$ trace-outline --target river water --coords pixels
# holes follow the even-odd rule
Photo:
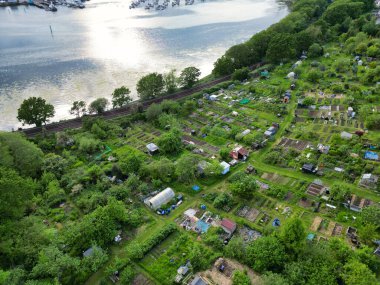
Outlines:
[[[132,91],[132,95],[136,98],[135,85],[138,79],[149,72],[166,72],[173,68],[179,71],[186,66],[195,66],[201,69],[203,77],[211,72],[214,61],[223,54],[228,47],[246,40],[253,34],[264,29],[287,15],[288,10],[285,5],[275,0],[207,0],[203,2],[196,0],[194,5],[188,6],[181,0],[182,6],[168,9],[164,11],[147,11],[142,8],[129,10],[129,0],[91,0],[83,10],[58,6],[58,12],[54,13],[27,6],[0,8],[0,129],[5,130],[20,126],[16,118],[17,109],[24,99],[33,96],[41,96],[56,107],[56,115],[54,121],[71,117],[68,112],[73,101],[78,100],[89,102],[98,97],[110,97],[113,90],[122,85],[128,86]]]

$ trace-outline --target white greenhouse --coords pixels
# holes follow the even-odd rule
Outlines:
[[[145,200],[145,204],[152,209],[155,210],[162,206],[163,205],[171,201],[175,196],[175,194],[172,188],[166,188],[166,189],[159,193],[153,197],[149,198]]]

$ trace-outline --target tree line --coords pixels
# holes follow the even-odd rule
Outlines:
[[[217,76],[232,74],[235,70],[255,64],[263,61],[275,64],[295,59],[295,58],[307,53],[311,55],[318,56],[322,55],[323,51],[321,45],[330,42],[338,41],[340,36],[344,34],[350,36],[355,36],[358,32],[363,31],[372,36],[379,36],[379,30],[376,26],[375,22],[365,14],[369,12],[373,9],[374,2],[371,0],[363,0],[359,1],[345,0],[330,1],[322,0],[298,0],[291,4],[291,13],[279,22],[264,30],[256,34],[244,43],[233,46],[227,50],[225,54],[217,60],[214,64],[213,74]]]
[[[172,70],[166,74],[162,74],[155,72],[144,76],[137,82],[136,89],[140,100],[144,101],[174,93],[180,88],[187,89],[192,88],[199,80],[201,73],[198,68],[191,66],[183,69],[178,77],[176,71]],[[40,97],[31,97],[24,100],[18,110],[17,119],[24,124],[32,125],[33,123],[36,127],[40,127],[48,122],[55,114],[55,110],[53,105],[46,102],[46,100]],[[87,106],[86,102],[82,100],[73,102],[71,109],[69,111],[70,114],[80,117],[86,114],[100,114],[106,111],[110,104],[108,98],[97,98]],[[111,103],[113,108],[121,108],[127,105],[133,101],[130,90],[127,86],[122,86],[113,90]]]

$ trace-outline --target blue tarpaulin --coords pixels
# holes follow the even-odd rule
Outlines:
[[[365,159],[374,160],[379,160],[379,155],[375,152],[370,151],[366,151],[364,157]]]
[[[280,226],[280,220],[277,218],[275,218],[272,223],[272,225],[277,227]]]
[[[314,239],[315,235],[316,234],[311,233],[307,235],[307,240],[312,241]]]
[[[201,220],[199,220],[196,225],[197,228],[201,230],[202,233],[208,232],[207,231],[210,226],[209,224]]]
[[[199,189],[201,188],[197,185],[194,185],[192,188],[192,190],[197,191],[201,190]]]

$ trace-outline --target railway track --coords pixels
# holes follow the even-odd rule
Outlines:
[[[148,108],[151,104],[155,103],[159,103],[165,100],[178,100],[184,98],[202,90],[213,86],[231,79],[231,74],[196,86],[190,89],[185,90],[177,92],[173,94],[168,95],[152,99],[142,102],[138,100],[125,107],[110,110],[105,112],[100,115],[86,115],[92,117],[96,117],[108,120],[127,115],[131,114],[135,106],[141,105],[144,110]],[[76,118],[74,119],[47,124],[47,125],[43,127],[36,127],[20,130],[27,136],[31,138],[43,132],[46,133],[53,133],[64,130],[69,129],[73,129],[82,127],[82,118]],[[260,67],[263,63],[259,63],[250,67],[252,69]]]
[[[204,89],[229,80],[232,76],[226,76],[194,87],[190,89],[177,92],[173,94],[168,95],[156,98],[142,102],[137,100],[128,106],[122,108],[114,109],[107,111],[100,115],[89,115],[87,116],[94,117],[104,118],[102,119],[108,120],[127,115],[131,114],[135,106],[141,104],[144,110],[154,103],[159,103],[165,100],[171,99],[172,100],[178,100],[200,91]],[[78,128],[82,127],[82,118],[77,118],[48,124],[43,127],[36,127],[20,130],[24,133],[29,137],[33,137],[43,132],[48,133],[52,133],[65,130],[65,129]]]

